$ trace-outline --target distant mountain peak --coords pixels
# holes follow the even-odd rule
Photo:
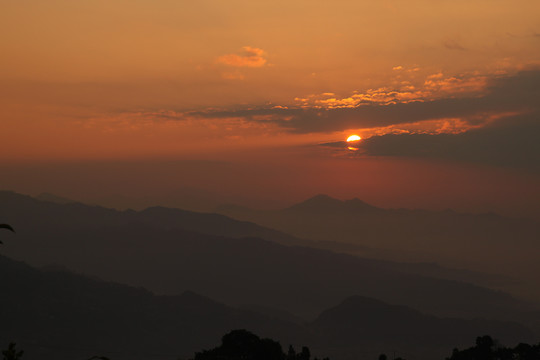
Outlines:
[[[343,201],[332,197],[328,195],[324,194],[318,194],[302,202],[301,204],[320,204],[324,205],[329,204],[335,204],[342,203]]]
[[[345,201],[333,198],[325,194],[318,194],[298,204],[289,207],[289,210],[294,210],[314,212],[362,212],[368,210],[376,210],[377,208],[357,198],[350,199]]]
[[[318,194],[304,201],[294,205],[288,208],[290,210],[304,211],[313,212],[323,212],[329,210],[333,210],[337,209],[341,207],[343,202],[340,200],[336,199],[324,194]]]
[[[330,196],[326,194],[321,194],[323,193],[319,194],[318,194],[306,200],[307,201],[313,200],[322,201],[341,201]]]

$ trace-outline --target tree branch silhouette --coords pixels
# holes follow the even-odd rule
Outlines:
[[[10,225],[6,224],[0,224],[0,229],[6,229],[12,231],[14,234],[15,232],[15,230]],[[3,244],[2,240],[1,242],[0,240],[0,244]]]

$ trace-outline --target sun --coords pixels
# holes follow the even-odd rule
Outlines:
[[[348,137],[346,141],[348,144],[349,142],[351,146],[348,146],[348,149],[352,151],[356,151],[360,149],[357,146],[357,145],[361,139],[362,138],[358,135],[354,134]]]

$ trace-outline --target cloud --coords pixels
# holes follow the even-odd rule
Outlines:
[[[437,73],[428,77],[424,83],[424,86],[427,91],[450,94],[453,94],[478,92],[487,87],[487,78],[484,76],[478,76],[462,78],[454,77],[444,78],[442,73]]]
[[[482,75],[456,76],[447,77],[441,72],[427,76],[424,82],[416,86],[412,85],[410,81],[402,81],[395,87],[383,87],[375,89],[369,89],[363,92],[354,91],[352,95],[342,98],[337,97],[334,93],[313,94],[303,98],[295,98],[302,108],[323,108],[327,109],[346,108],[354,108],[367,105],[383,105],[402,104],[412,102],[425,102],[443,98],[453,98],[459,96],[465,96],[471,94],[477,95],[488,86],[488,81],[487,77]]]
[[[223,72],[222,74],[222,78],[228,80],[244,80],[245,78],[245,76],[241,73],[238,71],[234,71],[230,72]]]
[[[464,51],[468,50],[467,48],[460,44],[457,40],[453,39],[448,39],[444,41],[443,42],[443,46],[448,49],[451,50],[455,50]]]
[[[408,104],[397,107],[401,109],[402,119],[410,119],[411,113],[417,119],[437,117],[446,114],[448,119],[418,121],[417,123],[394,124],[384,128],[379,127],[372,131],[379,130],[383,133],[366,138],[357,147],[361,150],[351,155],[370,156],[387,156],[431,159],[516,168],[540,175],[540,71],[524,71],[513,76],[499,79],[494,82],[486,95],[482,96],[439,100],[431,102]],[[330,148],[346,149],[346,142],[334,142],[320,145]],[[442,79],[437,74],[431,79]],[[383,109],[396,107],[392,106]]]
[[[532,172],[540,173],[540,124],[540,113],[537,111],[527,114],[513,117],[509,119],[501,119],[482,127],[458,134],[390,134],[372,137],[363,141],[361,145],[364,155],[425,158],[511,167],[525,169]]]
[[[423,89],[395,91],[383,88],[355,94],[345,98],[339,98],[328,96],[312,96],[298,100],[300,104],[295,107],[282,108],[274,106],[248,108],[236,110],[215,110],[192,112],[191,116],[221,118],[241,117],[249,121],[266,121],[271,122],[288,131],[295,133],[336,132],[349,129],[380,128],[394,125],[407,124],[445,119],[456,119],[472,124],[485,123],[495,117],[501,117],[539,110],[540,104],[540,70],[521,71],[513,76],[502,76],[490,78],[480,76],[465,78],[452,77],[448,78],[437,76],[429,78]]]
[[[521,168],[540,174],[540,89],[540,69],[523,71],[511,75],[456,77],[446,77],[441,72],[427,76],[422,89],[415,88],[392,90],[384,88],[370,90],[343,98],[329,92],[297,99],[297,105],[282,105],[274,104],[238,109],[209,109],[194,111],[170,111],[162,110],[138,114],[137,119],[159,121],[225,124],[233,130],[251,126],[257,129],[303,134],[308,133],[334,133],[352,129],[359,130],[364,140],[358,145],[363,156],[385,156],[427,158]],[[323,146],[346,149],[346,142],[323,144]]]
[[[228,54],[220,56],[216,60],[217,63],[229,66],[236,67],[247,67],[256,68],[265,66],[267,62],[266,58],[264,57],[265,53],[262,49],[249,46],[244,46],[239,54]]]

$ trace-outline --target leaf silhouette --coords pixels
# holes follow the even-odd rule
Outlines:
[[[1,228],[7,229],[13,232],[15,232],[15,231],[10,225],[6,224],[0,224],[0,228]]]
[[[10,225],[6,224],[0,224],[0,229],[6,229],[11,231],[15,233],[15,230]],[[3,244],[2,240],[1,242],[0,240],[0,244]]]

